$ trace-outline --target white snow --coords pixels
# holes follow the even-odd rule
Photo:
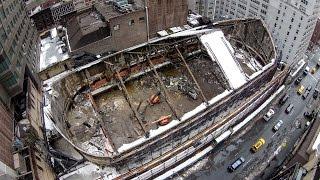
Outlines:
[[[53,130],[56,128],[54,128],[52,120],[51,121],[50,117],[48,117],[51,112],[51,107],[50,102],[48,105],[43,108],[44,114],[44,116],[45,128],[49,130]]]
[[[83,164],[85,165],[78,165],[80,166],[76,167],[76,170],[62,176],[58,179],[64,180],[83,179],[100,179],[109,180],[113,179],[120,174],[115,170],[115,168],[110,167],[106,167],[102,168],[92,163],[88,162],[87,162]]]
[[[203,157],[210,152],[213,148],[214,147],[210,146],[206,148],[205,149],[198,153],[194,156],[190,158],[186,161],[180,164],[172,169],[169,170],[165,173],[155,178],[155,180],[161,180],[166,179],[180,171],[185,168],[194,163]]]
[[[275,63],[275,61],[273,58],[270,63],[263,67],[262,66],[262,70],[260,70],[252,74],[249,78],[249,79],[253,79],[259,75],[264,71],[270,67]]]
[[[58,37],[57,34],[57,30],[58,29],[54,28],[50,30],[51,33],[51,37],[48,37],[41,40],[41,44],[40,61],[40,70],[42,70],[46,68],[54,63],[65,60],[68,58],[69,58],[68,52],[64,53],[62,52],[61,47],[63,43],[59,45],[58,43],[60,42]]]
[[[216,142],[219,143],[221,142],[232,134],[233,133],[229,130],[223,133],[219,136],[216,138],[215,139]]]
[[[245,84],[247,81],[245,74],[243,73],[241,68],[238,64],[236,59],[234,59],[234,51],[230,44],[226,39],[222,31],[218,30],[201,36],[200,39],[202,43],[206,48],[208,53],[213,61],[216,61],[219,65],[224,73],[231,87],[234,89],[238,88]]]
[[[289,74],[293,77],[295,77],[305,64],[306,62],[302,59],[298,62],[299,68],[298,66],[297,70],[292,73]]]
[[[190,29],[188,30],[187,30],[173,34],[168,37],[177,37],[190,36],[199,34],[203,34],[214,30],[210,29],[203,29],[199,30],[195,29]]]
[[[150,137],[148,138],[142,137],[128,144],[123,144],[119,149],[118,147],[118,152],[121,153],[134,147],[143,143],[149,139],[154,137],[176,126],[182,122],[192,117],[202,111],[206,109],[207,107],[205,103],[203,103],[201,104],[193,110],[186,113],[181,117],[181,121],[175,120],[173,120],[168,124],[164,126],[160,126],[159,128],[154,130],[150,130]],[[225,90],[224,92],[212,98],[208,103],[211,105],[230,94],[232,91]]]
[[[316,150],[318,153],[320,150],[320,146],[319,148],[320,142],[320,135],[319,133],[312,147],[312,150]]]
[[[168,31],[163,30],[156,33],[161,36],[161,37],[169,35],[167,32]]]

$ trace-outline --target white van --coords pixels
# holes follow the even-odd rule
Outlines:
[[[267,113],[263,116],[263,118],[265,121],[269,121],[275,113],[275,111],[271,108],[270,108]]]

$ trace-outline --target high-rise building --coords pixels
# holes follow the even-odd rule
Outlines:
[[[0,179],[40,179],[40,177],[46,179],[54,179],[54,175],[46,162],[46,157],[43,150],[43,127],[41,115],[42,98],[39,81],[36,74],[39,69],[39,60],[40,56],[39,37],[38,33],[28,16],[24,2],[19,0],[12,0],[8,1],[0,1],[0,125],[0,136],[2,143],[0,146]]]
[[[307,48],[319,15],[320,5],[320,0],[292,0],[290,1],[278,0],[208,0],[196,0],[195,11],[210,18],[213,18],[212,14],[216,14],[214,17],[218,19],[223,18],[257,17],[261,18],[265,21],[273,35],[273,38],[278,49],[282,54],[282,60],[287,62],[289,64],[296,62],[302,58]],[[210,8],[215,4],[215,8]]]
[[[39,55],[40,51],[39,42],[39,37],[37,31],[32,24],[26,12],[24,3],[18,0],[14,0],[10,1],[1,1],[0,4],[0,75],[0,95],[0,100],[6,104],[10,104],[10,98],[22,92],[23,90],[23,83],[26,75],[35,79],[32,74],[38,72],[39,68]]]
[[[316,24],[311,40],[309,45],[309,49],[310,48],[316,47],[315,46],[320,44],[320,17],[319,17]]]

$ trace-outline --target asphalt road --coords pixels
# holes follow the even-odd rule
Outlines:
[[[292,83],[286,93],[290,94],[290,97],[285,104],[281,106],[276,102],[273,104],[273,108],[276,110],[276,114],[267,122],[258,117],[256,123],[252,123],[238,134],[216,147],[210,155],[177,176],[176,178],[182,177],[184,179],[221,179],[225,180],[232,179],[269,179],[273,172],[279,167],[286,157],[291,151],[295,143],[302,134],[306,128],[306,119],[302,116],[305,111],[310,111],[311,104],[314,101],[312,95],[320,77],[320,69],[313,75],[309,73],[301,82],[305,87],[312,86],[312,90],[307,99],[303,100],[302,97],[297,94],[297,86]],[[245,161],[235,172],[231,173],[227,172],[227,167],[240,157],[244,157]],[[261,136],[266,140],[266,144],[256,153],[251,153],[250,148]],[[317,51],[317,54],[313,56],[309,64],[310,68],[314,66],[320,57],[320,51]],[[284,123],[276,133],[272,131],[272,127],[281,119]],[[285,110],[289,104],[293,104],[294,108],[289,114],[285,114]]]

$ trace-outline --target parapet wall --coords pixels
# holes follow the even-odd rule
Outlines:
[[[262,21],[255,19],[244,19],[240,20],[234,20],[221,22],[213,25],[222,29],[226,35],[237,40],[243,40],[245,44],[243,47],[246,47],[252,51],[256,52],[262,57],[261,60],[268,64],[272,64],[259,75],[241,87],[200,113],[186,121],[181,122],[179,125],[155,137],[148,139],[146,142],[136,146],[122,153],[109,157],[99,156],[93,155],[83,151],[78,147],[74,145],[88,160],[100,164],[112,164],[119,168],[119,170],[125,172],[138,166],[147,163],[172,150],[182,145],[190,139],[197,135],[197,131],[212,127],[221,120],[221,116],[226,114],[225,110],[231,105],[239,103],[248,98],[253,94],[257,92],[272,79],[276,71],[276,55],[273,42],[270,35]],[[52,95],[51,100],[52,114],[56,125],[68,140],[72,143],[68,131],[68,124],[65,118],[70,106],[73,102],[75,95],[82,89],[89,87],[89,82],[95,75],[101,73],[106,74],[105,65],[103,61],[99,63],[82,70],[77,71],[73,73],[53,84],[52,89],[57,92]],[[117,60],[111,58],[103,60],[107,62],[116,62]]]

